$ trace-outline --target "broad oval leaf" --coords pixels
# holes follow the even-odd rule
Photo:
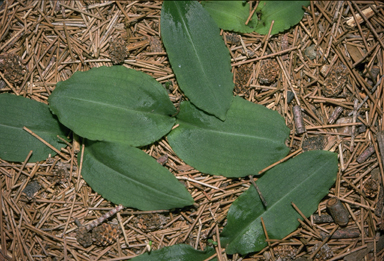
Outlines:
[[[208,12],[215,21],[216,23],[221,29],[243,33],[250,33],[254,31],[256,27],[258,20],[256,12],[252,17],[252,18],[247,25],[245,25],[250,13],[250,8],[249,3],[245,3],[242,1],[203,1],[202,5]]]
[[[190,102],[183,102],[180,108],[180,112],[177,117],[179,126],[173,130],[167,137],[169,143],[176,154],[188,164],[202,172],[229,177],[240,177],[252,174],[257,174],[259,171],[282,158],[287,154],[289,150],[284,143],[289,134],[289,130],[286,126],[283,118],[276,112],[268,109],[261,105],[255,104],[245,100],[240,97],[235,97],[233,102],[227,113],[227,119],[223,122],[216,118],[206,114],[196,108]]]
[[[268,34],[268,33],[272,20],[274,20],[274,24],[271,33],[273,35],[288,29],[292,26],[296,25],[303,18],[304,12],[302,6],[308,6],[310,3],[310,1],[260,1],[258,6],[256,9],[256,13],[260,15],[260,19],[255,29],[259,34]]]
[[[153,158],[141,150],[125,144],[86,141],[82,169],[82,175],[84,179],[95,191],[114,203],[143,210],[152,210],[178,208],[193,204],[194,202],[191,196],[186,189],[167,169],[163,167]]]
[[[157,140],[169,132],[174,124],[175,120],[172,116],[176,111],[165,90],[160,83],[145,73],[119,66],[94,68],[85,72],[77,72],[69,79],[59,83],[49,98],[50,107],[53,113],[57,115],[61,123],[71,129],[80,136],[93,140],[100,140],[114,142],[119,142],[135,146],[144,146]]]
[[[161,249],[152,251],[148,253],[147,252],[130,260],[135,261],[168,261],[166,260],[173,261],[202,261],[207,259],[211,256],[215,254],[215,250],[213,248],[209,248],[204,251],[199,251],[195,249],[191,246],[186,244],[179,244],[171,246],[162,248]],[[211,259],[212,261],[217,259]]]
[[[232,77],[229,53],[222,39],[219,34],[219,29],[214,21],[201,5],[196,1],[164,1],[161,13],[161,36],[169,58],[171,65],[181,89],[194,105],[203,110],[223,120],[225,119],[227,110],[230,106],[233,96],[232,92],[234,87]]]
[[[299,223],[297,219],[301,217],[292,206],[291,202],[295,203],[305,216],[311,215],[317,208],[318,204],[323,197],[327,195],[329,188],[335,183],[338,168],[337,161],[337,154],[326,151],[309,151],[278,165],[265,173],[257,182],[259,188],[267,203],[266,209],[262,203],[256,189],[252,186],[237,199],[231,206],[228,213],[228,223],[222,232],[220,237],[222,246],[226,248],[226,253],[231,254],[237,253],[244,254],[259,251],[267,245],[266,238],[261,223],[260,217],[262,216],[270,239],[281,239],[286,236],[298,227]]]
[[[0,101],[0,156],[3,160],[21,162],[25,160],[31,149],[34,152],[28,162],[34,162],[43,160],[47,158],[49,154],[56,155],[56,153],[43,143],[23,129],[24,125],[50,144],[59,150],[66,145],[57,138],[57,134],[64,138],[69,131],[62,125],[58,121],[51,113],[47,105],[24,97],[10,94],[0,94]]]

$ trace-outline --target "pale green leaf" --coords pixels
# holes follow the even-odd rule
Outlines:
[[[274,24],[271,33],[273,35],[286,30],[300,22],[304,14],[304,9],[301,7],[310,5],[310,1],[260,1],[256,9],[256,13],[259,15],[260,19],[255,29],[256,32],[263,35],[268,34],[269,29],[272,21],[274,20]]]
[[[228,177],[240,177],[252,174],[257,174],[259,171],[282,158],[287,154],[289,150],[285,145],[285,140],[288,138],[289,130],[286,126],[283,118],[275,111],[270,110],[261,105],[255,104],[245,100],[240,97],[235,97],[230,109],[227,111],[227,119],[223,122],[216,118],[206,114],[196,108],[190,102],[183,102],[180,108],[180,112],[177,117],[179,126],[173,130],[167,137],[169,143],[177,155],[188,164],[202,172],[210,174],[221,175]]]
[[[43,143],[23,129],[24,126],[31,130],[50,144],[59,150],[67,145],[60,141],[56,136],[66,137],[68,130],[62,125],[58,121],[50,112],[49,107],[45,104],[23,97],[4,93],[0,95],[0,158],[8,161],[23,162],[31,150],[34,152],[28,162],[34,162],[44,160],[50,155],[56,155],[56,153]]]
[[[252,186],[237,199],[231,206],[228,213],[228,223],[220,235],[222,246],[226,248],[226,253],[231,254],[237,253],[244,254],[259,251],[267,245],[266,238],[262,227],[260,218],[263,218],[269,238],[274,239],[281,239],[293,231],[298,227],[299,223],[297,219],[301,217],[292,206],[291,202],[295,203],[302,213],[307,217],[316,211],[318,204],[323,197],[326,196],[330,188],[335,183],[338,168],[337,159],[337,154],[326,151],[309,151],[278,165],[265,173],[257,182],[257,184],[267,203],[267,207],[264,207],[255,188]]]
[[[250,33],[254,31],[257,24],[258,20],[256,13],[255,12],[252,18],[246,26],[245,24],[250,14],[250,8],[249,3],[244,3],[241,1],[201,1],[202,5],[208,12],[215,21],[216,23],[221,29],[243,33]]]
[[[230,57],[229,53],[220,35],[220,31],[215,22],[204,8],[196,1],[164,1],[161,14],[161,36],[178,83],[181,89],[194,105],[203,110],[223,120],[225,119],[227,110],[230,106],[233,95],[232,93],[234,85],[232,81],[233,76],[231,72]]]
[[[168,209],[187,206],[193,204],[193,199],[186,189],[167,169],[162,166],[153,158],[141,150],[125,144],[112,143],[106,142],[94,142],[88,141],[85,146],[84,156],[81,174],[86,182],[98,193],[114,203],[143,210],[149,210]]]
[[[124,143],[136,146],[144,146],[157,140],[169,132],[174,124],[175,119],[171,116],[177,112],[161,84],[147,74],[120,66],[94,68],[85,72],[77,72],[69,79],[59,83],[49,98],[50,107],[53,113],[57,115],[61,123],[71,129],[80,136],[93,140],[99,140]]]
[[[189,245],[183,244],[178,244],[171,246],[162,248],[158,250],[151,251],[150,253],[147,252],[130,260],[135,261],[203,261],[215,254],[215,250],[213,248],[209,248],[204,251],[199,251],[195,249]],[[212,261],[217,259],[211,259]]]

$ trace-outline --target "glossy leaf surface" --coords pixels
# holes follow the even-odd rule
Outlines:
[[[250,33],[254,31],[256,27],[258,20],[256,13],[253,16],[249,23],[245,25],[250,13],[250,8],[249,3],[245,3],[242,1],[202,1],[202,4],[205,10],[207,10],[216,23],[221,29],[243,33]]]
[[[171,246],[162,248],[158,250],[151,251],[150,253],[147,252],[130,260],[135,261],[168,261],[166,260],[173,261],[203,261],[215,254],[215,250],[213,248],[209,248],[204,251],[199,251],[193,248],[192,246],[184,244],[178,244]],[[210,260],[216,260],[215,258]]]
[[[177,116],[179,126],[173,130],[167,137],[169,143],[177,155],[188,164],[202,172],[210,174],[221,175],[228,177],[240,177],[252,174],[257,174],[259,171],[282,158],[287,154],[289,150],[284,143],[289,134],[289,129],[286,127],[284,119],[275,111],[270,110],[261,105],[255,104],[245,100],[240,97],[235,97],[230,109],[228,111],[226,121],[223,122],[216,118],[206,114],[188,102],[183,102],[180,108],[180,112]]]
[[[236,253],[245,254],[263,249],[267,244],[260,218],[263,218],[269,238],[274,239],[281,239],[293,231],[298,227],[299,223],[297,219],[301,217],[292,206],[291,202],[295,203],[302,213],[307,217],[316,211],[318,204],[323,197],[326,196],[330,188],[335,183],[338,168],[337,161],[337,154],[326,151],[309,151],[278,165],[265,173],[257,182],[259,188],[267,203],[267,208],[264,207],[253,185],[237,199],[231,206],[228,213],[228,222],[221,234],[221,245],[225,247],[228,254],[232,254]]]
[[[230,57],[228,50],[225,45],[223,40],[219,34],[220,30],[208,13],[197,1],[164,1],[161,14],[161,36],[178,83],[181,89],[194,105],[203,110],[223,120],[225,119],[227,110],[230,106],[233,96],[232,92],[234,85],[232,81],[233,76],[231,72]]]
[[[273,35],[288,29],[292,26],[296,25],[302,19],[304,14],[304,10],[301,6],[307,6],[311,3],[308,1],[260,1],[258,6],[256,9],[256,13],[259,13],[260,19],[255,30],[257,33],[267,35],[272,21],[273,19],[274,23],[271,33]]]
[[[161,84],[147,74],[120,66],[108,67],[94,68],[85,72],[77,72],[69,79],[58,84],[49,99],[51,111],[57,115],[61,123],[71,129],[80,136],[93,140],[99,140],[124,143],[136,146],[143,146],[151,143],[159,139],[170,131],[175,121],[171,116],[177,112]]]
[[[28,162],[34,162],[44,160],[50,155],[56,155],[56,153],[43,143],[23,129],[24,126],[31,130],[50,144],[59,150],[67,145],[57,138],[57,134],[64,138],[69,131],[62,125],[58,121],[50,112],[49,107],[45,104],[23,97],[4,93],[0,95],[0,158],[9,161],[21,162],[25,160],[31,149],[34,152]]]
[[[126,207],[131,207],[143,210],[149,210],[168,209],[187,206],[193,204],[193,199],[186,189],[167,169],[163,167],[153,158],[141,150],[128,145],[122,144],[103,142],[92,142],[88,141],[85,148],[82,171],[82,175],[84,179],[94,190],[105,198],[116,204],[121,204]]]

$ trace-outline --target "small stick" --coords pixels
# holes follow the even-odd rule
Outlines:
[[[309,259],[312,260],[313,260],[313,259],[323,246],[331,237],[334,232],[338,229],[338,226],[336,226],[331,232],[328,236],[325,237],[322,242],[318,247],[311,255]]]
[[[356,122],[358,123],[347,123],[339,124],[327,125],[313,126],[309,126],[305,128],[308,130],[318,129],[327,128],[337,128],[349,126],[359,126],[364,124],[360,122]],[[349,133],[348,135],[350,135]]]
[[[315,224],[330,223],[334,223],[334,221],[332,217],[333,216],[331,216],[327,214],[322,214],[321,216],[317,214],[316,214],[312,216],[313,220],[313,221]]]
[[[274,257],[273,249],[272,249],[270,240],[269,239],[269,238],[265,225],[263,218],[264,217],[260,217],[260,218],[262,225],[263,230],[265,234],[266,240],[270,249],[271,253],[271,256]]]
[[[333,124],[343,111],[343,107],[339,106],[337,106],[333,112],[328,120],[328,122],[329,124]]]
[[[319,233],[315,227],[313,225],[308,219],[300,210],[295,204],[294,202],[291,202],[291,204],[293,207],[297,212],[303,219],[313,231],[316,235],[317,236],[320,238],[321,237]],[[301,221],[300,219],[297,220]],[[304,221],[303,223],[305,224]]]
[[[222,256],[222,250],[221,246],[220,237],[219,228],[217,224],[215,225],[215,229],[217,244],[217,250],[216,250],[218,255],[217,256],[219,260],[220,261],[224,260],[223,259]],[[201,223],[200,219],[199,220]]]
[[[222,189],[208,184],[202,182],[186,177],[177,177],[177,179],[185,180],[189,180],[188,181],[196,183],[210,188],[222,191],[223,192],[224,192],[226,191]]]
[[[257,1],[255,6],[251,12],[245,23],[245,25],[249,25],[248,24],[250,21],[257,7],[258,7],[259,1]]]
[[[23,129],[39,140],[51,149],[61,156],[67,160],[71,159],[69,158],[64,154],[60,152],[60,151],[50,144],[43,139],[32,131],[31,130],[24,126]]]
[[[381,131],[377,133],[377,137],[376,137],[378,145],[380,151],[381,161],[383,165],[384,163],[384,131]]]
[[[205,205],[202,205],[199,209],[197,213],[197,216],[195,220],[192,225],[188,230],[181,242],[185,242],[185,241],[188,237],[192,230],[195,226],[203,213],[207,205],[208,204],[203,204]]]
[[[302,115],[301,111],[301,107],[298,105],[297,105],[293,107],[293,115],[296,128],[296,132],[297,134],[301,134],[305,132],[306,131]]]
[[[267,206],[267,203],[260,190],[256,183],[254,182],[253,177],[252,175],[249,175],[250,180],[253,185],[256,189],[259,196],[262,202],[265,207]]]
[[[329,260],[329,261],[333,261],[340,260],[341,258],[351,254],[352,253],[359,251],[365,248],[367,248],[368,244],[365,244],[365,245],[358,247],[357,247],[350,251],[348,251],[344,253],[334,257],[330,259]]]
[[[80,181],[82,168],[84,156],[85,146],[83,142],[81,149],[80,159],[80,163],[77,170],[77,174],[78,176],[76,184],[76,191],[78,192],[80,189],[83,183],[81,182]]]
[[[371,156],[375,151],[374,147],[371,145],[365,149],[358,157],[356,160],[360,165],[362,163]]]
[[[361,232],[360,231],[359,229],[338,229],[332,234],[330,238],[333,239],[345,239],[356,238],[360,237]],[[324,232],[320,232],[321,235],[323,239],[330,235],[325,234]]]
[[[118,206],[109,211],[97,219],[93,221],[85,226],[86,230],[88,231],[92,229],[97,226],[105,220],[107,219],[125,207],[121,206],[123,205],[118,205]]]
[[[278,161],[265,168],[258,173],[259,175],[263,173],[277,165],[298,154],[303,151],[301,147],[300,149]]]
[[[3,226],[3,211],[0,211],[0,230],[1,248],[4,252],[4,256],[7,256],[7,250],[6,245],[5,232],[4,230],[5,226]],[[3,197],[2,193],[3,189],[2,190],[3,186],[2,179],[0,179],[0,204],[3,208]]]
[[[4,75],[0,72],[0,76],[4,81],[11,89],[16,95],[20,95],[20,93],[16,91],[15,87],[6,79]]]
[[[22,164],[21,167],[16,175],[13,176],[12,183],[13,187],[15,185],[18,179],[22,172],[22,171],[25,167],[29,159],[32,155],[33,154],[33,150],[31,150],[28,154],[26,158]]]
[[[355,131],[356,126],[354,124],[351,129],[351,134],[350,151],[352,152],[354,148]],[[357,113],[358,99],[355,99],[354,103],[353,118],[352,123],[356,123]]]
[[[346,202],[352,205],[356,205],[373,211],[376,209],[370,206],[366,205],[353,201],[345,199],[346,198],[337,197],[331,194],[328,194],[329,197],[337,198],[341,201]]]
[[[129,247],[129,241],[125,231],[123,223],[121,217],[120,213],[117,213],[117,217],[120,225],[120,227],[122,231],[126,245]]]
[[[236,63],[235,63],[231,65],[232,67],[237,66],[248,63],[251,63],[256,61],[265,59],[287,53],[291,51],[296,50],[299,48],[297,47],[294,47],[281,51],[276,52],[266,55],[251,59],[243,61]]]
[[[352,2],[352,3],[366,23],[366,24],[374,35],[382,47],[383,49],[384,47],[384,43],[381,39],[377,33],[375,29],[367,18],[364,13],[364,12],[361,11],[359,7],[358,7],[356,3]]]
[[[82,13],[82,14],[96,18],[100,20],[104,20],[102,18],[98,16],[91,13],[86,12],[79,9],[74,8],[70,6],[60,3],[61,6],[68,9],[72,10],[76,12]]]
[[[332,198],[327,201],[327,207],[336,224],[337,224],[341,226],[345,226],[348,224],[349,220],[349,214],[347,210],[338,198]]]
[[[343,147],[341,141],[338,145],[339,155],[340,166],[342,171],[346,170],[345,169],[344,161],[343,152]],[[339,136],[337,136],[338,138],[339,140]]]

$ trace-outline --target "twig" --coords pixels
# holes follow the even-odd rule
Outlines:
[[[245,23],[245,25],[249,25],[248,24],[252,17],[257,7],[258,7],[259,1],[257,1],[254,8],[253,9],[250,13]]]
[[[355,131],[356,126],[354,125],[352,125],[351,132],[350,150],[352,152],[354,148]],[[358,99],[355,99],[354,104],[353,116],[352,123],[356,123],[357,111]]]
[[[250,175],[248,176],[252,184],[255,188],[256,189],[259,196],[262,202],[265,207],[267,206],[267,203],[260,190],[256,183],[255,183],[252,175]]]
[[[371,92],[372,94],[376,91],[377,87],[381,84],[382,78],[383,80],[384,75],[382,75],[379,80],[372,89]],[[361,103],[357,106],[357,110],[359,110],[366,101],[368,100],[369,96],[366,96]],[[349,113],[348,116],[351,116],[353,113],[353,111]]]
[[[53,146],[47,142],[39,136],[32,131],[26,127],[24,125],[23,129],[39,140],[51,149],[61,156],[67,160],[71,159],[66,155],[61,152]]]
[[[266,239],[267,242],[270,250],[271,252],[271,256],[273,261],[274,259],[274,255],[273,250],[271,246],[271,241],[270,243],[269,238],[267,230],[264,222],[263,217],[260,217],[261,222],[262,226]]]
[[[263,173],[277,165],[298,154],[303,151],[301,147],[300,149],[294,152],[280,160],[276,162],[265,168],[258,173],[259,175]]]
[[[298,47],[293,47],[288,49],[276,52],[271,53],[271,54],[260,57],[255,58],[244,61],[239,62],[231,65],[232,67],[237,66],[244,64],[253,62],[261,60],[268,58],[274,57],[279,55],[287,53],[298,49]]]
[[[97,219],[93,221],[85,226],[86,230],[90,230],[102,223],[102,222],[110,217],[116,213],[124,208],[122,205],[119,205],[117,206],[103,215]]]
[[[226,192],[222,189],[208,184],[192,179],[187,177],[175,177],[178,179],[183,180],[187,180],[201,185],[211,188],[222,191],[222,192]]]

